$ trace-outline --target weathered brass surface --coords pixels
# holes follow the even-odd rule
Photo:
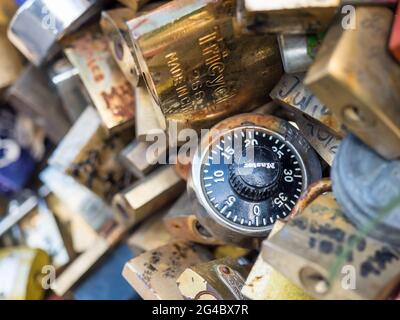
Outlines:
[[[309,87],[320,100],[327,105],[330,109],[345,126],[384,158],[392,159],[400,157],[400,89],[400,65],[391,57],[386,48],[391,26],[393,15],[389,9],[377,7],[356,7],[357,22],[356,29],[343,29],[339,20],[328,32],[314,63],[310,69],[305,80],[305,85]]]
[[[282,67],[276,38],[267,36],[244,37],[237,34],[233,20],[235,6],[233,0],[220,0],[216,1],[204,0],[181,0],[168,3],[149,13],[130,21],[129,26],[139,64],[152,97],[160,108],[157,114],[166,127],[169,121],[178,121],[178,128],[187,127],[197,128],[210,126],[223,117],[259,106],[266,101],[266,93],[270,90],[282,73]]]

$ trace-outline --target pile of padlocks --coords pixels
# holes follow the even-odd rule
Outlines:
[[[400,7],[397,0],[183,0],[162,1],[136,0],[1,0],[0,11],[0,299],[230,299],[277,300],[294,299],[400,299]]]

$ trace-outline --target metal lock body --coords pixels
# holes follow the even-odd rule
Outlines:
[[[163,153],[159,148],[160,153],[154,152],[155,153],[148,152],[148,148],[152,144],[144,142],[134,141],[122,150],[119,156],[119,160],[124,167],[138,179],[142,179],[148,174],[156,169],[160,163],[159,159],[163,159],[166,157],[167,147]]]
[[[249,266],[247,261],[243,258],[234,259],[230,258],[215,260],[195,265],[186,269],[177,280],[177,285],[180,292],[185,300],[244,300],[241,290],[249,271]]]
[[[386,298],[397,284],[399,277],[400,253],[398,249],[387,244],[368,237],[352,225],[341,210],[332,193],[326,191],[325,187],[319,188],[312,186],[316,191],[308,191],[304,194],[307,198],[304,206],[285,226],[282,230],[264,242],[262,252],[264,260],[274,268],[282,273],[285,277],[317,299],[379,299]]]
[[[175,281],[186,268],[211,260],[211,254],[203,247],[181,241],[172,243],[144,253],[126,263],[122,275],[142,298],[146,300],[183,300],[182,296]]]
[[[270,0],[266,1],[252,0],[241,0],[241,8],[238,13],[239,23],[245,28],[251,31],[267,33],[302,34],[324,31],[328,26],[334,17],[338,8],[342,0]]]
[[[30,117],[36,125],[44,129],[48,138],[56,144],[62,139],[69,129],[70,124],[63,110],[62,103],[56,92],[49,88],[49,80],[46,74],[39,69],[29,64],[23,71],[19,78],[15,82],[8,90],[5,97],[8,103],[18,111]]]
[[[4,248],[0,249],[0,300],[39,300],[44,298],[45,291],[42,285],[42,279],[37,276],[42,274],[42,268],[51,263],[50,257],[43,251],[39,249],[33,249],[26,247],[18,247],[14,248]]]
[[[196,213],[200,222],[215,238],[220,239],[227,243],[250,246],[256,241],[267,236],[277,219],[283,219],[288,216],[303,190],[311,183],[321,177],[321,168],[319,160],[312,148],[298,130],[284,120],[271,116],[252,114],[242,114],[227,119],[214,126],[209,133],[202,141],[199,149],[194,156],[191,175],[192,183],[188,183],[191,198],[196,199],[197,206]]]
[[[215,245],[222,244],[222,242],[216,239],[201,225],[196,216],[193,204],[186,191],[172,206],[169,210],[167,215],[163,218],[164,224],[169,233],[175,238],[207,245]]]
[[[48,75],[61,100],[66,114],[71,122],[73,123],[78,120],[79,117],[83,111],[90,104],[90,98],[87,97],[86,89],[84,88],[80,78],[78,69],[72,66],[68,60],[64,57],[57,60],[48,67]]]
[[[400,248],[400,160],[390,161],[384,159],[370,149],[358,139],[354,136],[350,135],[343,140],[334,163],[332,172],[333,190],[338,202],[342,207],[347,218],[368,235],[375,238],[380,241],[389,243]]]
[[[308,35],[301,35],[279,34],[278,37],[278,41],[282,59],[283,65],[285,72],[291,74],[295,73],[306,72],[313,62],[317,51],[322,41],[323,36],[322,34]]]
[[[325,104],[345,126],[373,149],[386,158],[391,159],[400,157],[400,93],[398,89],[400,85],[400,65],[393,60],[386,48],[393,16],[392,12],[388,8],[374,7],[356,7],[357,25],[354,30],[342,28],[340,21],[336,22],[328,32],[313,64],[304,81],[305,85]]]
[[[131,226],[139,222],[150,215],[155,213],[178,197],[182,192],[184,190],[185,184],[175,171],[173,166],[163,166],[145,178],[137,182],[130,187],[114,196],[113,201],[114,213],[117,220],[123,225],[127,225]]]
[[[102,15],[100,23],[102,30],[108,41],[109,48],[116,62],[125,76],[132,86],[137,86],[139,83],[141,74],[138,68],[138,63],[135,58],[132,40],[131,40],[128,27],[127,22],[135,17],[137,13],[137,11],[127,8],[119,8],[107,11],[102,11]]]
[[[157,113],[161,123],[165,128],[169,121],[178,121],[178,128],[190,127],[196,129],[209,127],[224,117],[238,112],[251,110],[266,101],[265,92],[269,91],[283,73],[276,37],[262,36],[245,37],[236,34],[236,26],[233,18],[235,7],[233,0],[179,0],[168,3],[149,13],[130,21],[129,26],[140,68],[153,99],[159,107]]]
[[[108,134],[107,130],[103,127],[101,119],[95,109],[91,107],[87,107],[78,120],[64,138],[59,144],[49,160],[49,164],[56,166],[103,198],[106,202],[110,202],[116,193],[126,188],[134,181],[132,175],[124,170],[119,164],[117,160],[117,156],[123,149],[131,138],[129,132],[123,132],[115,134]]]
[[[399,63],[400,61],[400,5],[398,5],[393,24],[391,34],[389,45],[389,49],[394,57],[396,58]]]
[[[106,0],[76,0],[72,1],[34,0],[27,0],[24,4],[20,6],[9,25],[8,36],[11,41],[25,56],[30,62],[37,66],[47,61],[51,58],[61,49],[58,42],[67,34],[75,30],[99,11]]]
[[[270,97],[277,103],[285,107],[290,111],[294,113],[294,117],[299,117],[305,114],[314,119],[319,123],[323,125],[334,134],[338,136],[343,136],[343,131],[341,125],[336,116],[332,114],[331,110],[325,105],[308,89],[304,86],[303,81],[305,77],[305,73],[301,73],[297,74],[285,74],[271,92]]]
[[[108,48],[108,42],[97,26],[92,26],[65,39],[64,52],[72,65],[78,69],[81,78],[94,105],[98,111],[106,128],[112,133],[126,129],[134,124],[134,112],[135,100],[132,88],[113,58],[111,53]]]

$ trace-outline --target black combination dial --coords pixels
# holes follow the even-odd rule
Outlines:
[[[304,172],[304,165],[302,160],[293,145],[279,134],[265,128],[253,126],[242,126],[226,132],[213,142],[205,153],[201,163],[201,171],[200,178],[204,196],[210,208],[221,218],[243,230],[250,229],[270,229],[277,219],[287,217],[296,203],[307,182]]]

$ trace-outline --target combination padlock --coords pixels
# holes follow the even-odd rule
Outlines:
[[[296,203],[302,191],[311,183],[321,177],[321,168],[319,160],[314,151],[305,139],[296,128],[287,122],[276,117],[253,114],[243,114],[226,119],[215,126],[203,140],[193,159],[191,178],[192,182],[188,183],[190,194],[197,206],[196,213],[201,224],[216,238],[226,242],[246,246],[255,245],[256,239],[265,238],[272,228],[277,219],[285,219],[289,214]]]

